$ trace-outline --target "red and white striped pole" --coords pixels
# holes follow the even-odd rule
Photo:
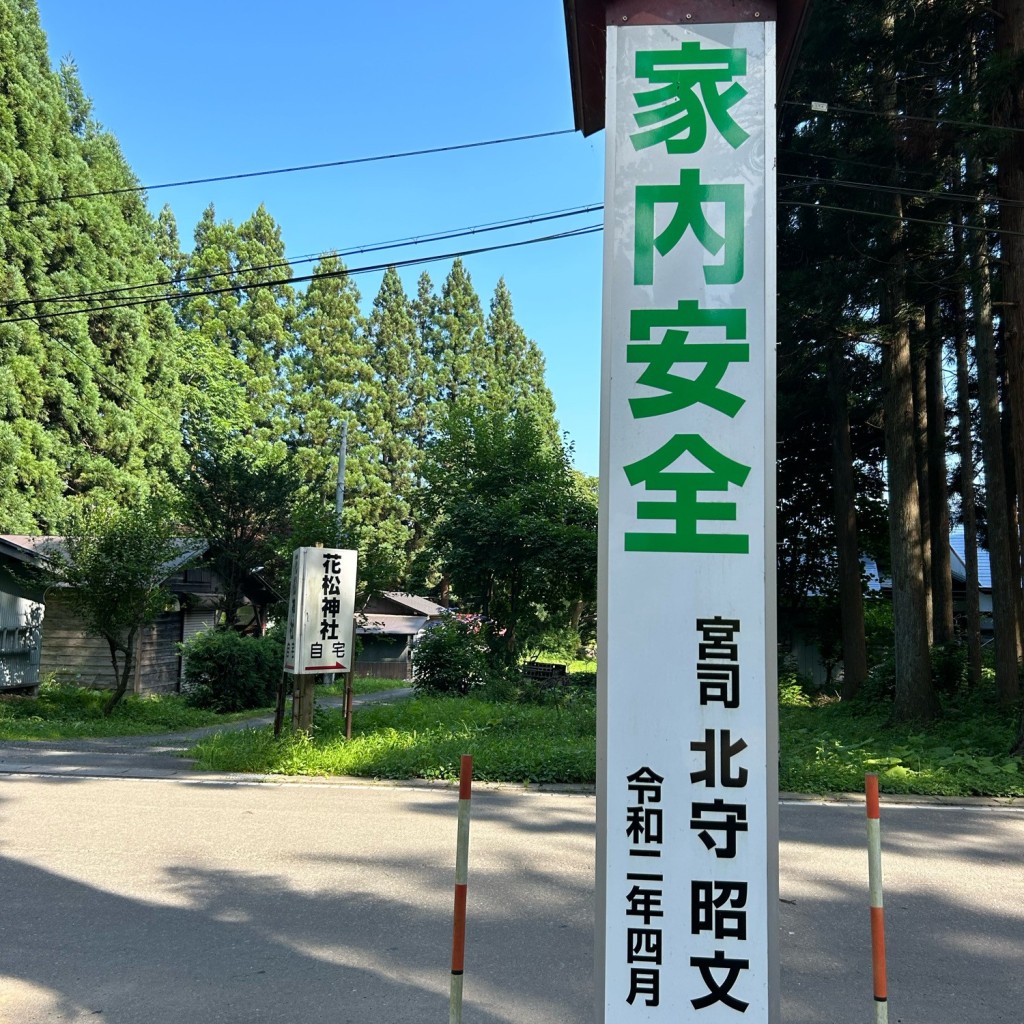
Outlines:
[[[458,822],[451,966],[450,1009],[449,1024],[461,1024],[465,940],[469,834],[472,774],[472,756],[461,755],[458,813]]]
[[[876,1024],[887,1024],[888,1020],[885,941],[881,862],[880,815],[878,776],[872,772],[865,776],[869,865],[870,911],[873,979]]]

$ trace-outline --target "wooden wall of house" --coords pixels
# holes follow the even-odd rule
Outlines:
[[[106,689],[115,687],[114,671],[106,641],[86,633],[64,594],[51,592],[47,597],[41,649],[40,670],[43,674],[53,673],[60,679],[86,686]],[[182,614],[178,612],[162,614],[153,626],[142,628],[139,639],[141,656],[138,661],[135,676],[129,687],[130,691],[141,693],[176,692],[180,687],[180,657],[177,647],[182,638]]]
[[[176,692],[180,689],[181,661],[178,645],[183,639],[181,612],[161,614],[152,626],[141,629],[138,665],[133,690],[138,693],[161,693]]]
[[[353,674],[359,677],[367,677],[402,680],[412,679],[411,648],[411,636],[384,636],[364,635],[360,637],[362,644],[354,665]]]
[[[105,641],[87,634],[71,608],[66,596],[52,590],[47,595],[41,645],[40,672],[44,675],[54,674],[61,680],[91,687],[112,688],[115,684],[109,649]]]

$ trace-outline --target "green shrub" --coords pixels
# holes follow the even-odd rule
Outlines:
[[[418,691],[434,694],[465,694],[484,683],[490,673],[492,642],[492,628],[488,621],[479,616],[446,613],[438,622],[428,627],[413,648],[414,686]]]
[[[564,685],[583,687],[596,687],[597,681],[597,671],[575,670],[570,669],[565,676]]]
[[[213,629],[199,633],[182,646],[185,663],[184,688],[188,702],[194,707],[225,713],[267,706],[274,702],[283,662],[283,638],[279,630],[271,630],[262,638],[247,637],[230,630]]]
[[[805,686],[795,671],[787,671],[779,673],[778,680],[779,704],[784,707],[810,707],[812,703]]]

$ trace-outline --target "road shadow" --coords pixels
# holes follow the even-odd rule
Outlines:
[[[159,885],[127,896],[123,869],[107,887],[70,878],[9,855],[0,856],[0,889],[5,895],[0,924],[0,1019],[15,1024],[101,1019],[113,1024],[180,1024],[185,1021],[339,1024],[372,1021],[405,1024],[447,1019],[454,857],[426,860],[383,841],[357,844],[335,854],[290,855],[280,872],[210,868],[179,857],[160,869]],[[481,852],[471,870],[466,966],[466,1020],[488,1024],[525,1020],[558,1024],[585,1024],[592,1019],[592,894],[588,876],[575,884],[525,851]],[[276,833],[269,827],[264,840],[273,848]],[[139,855],[128,846],[123,855],[127,862]],[[253,806],[260,807],[262,791],[255,789]]]
[[[1020,1023],[1024,1018],[1024,982],[1020,969],[1024,947],[1024,870],[1021,866],[1021,810],[882,806],[883,868],[890,1020],[911,1024],[961,1024],[969,1020]],[[873,1017],[865,811],[855,806],[818,809],[786,805],[781,809],[780,902],[781,984],[785,1024],[862,1024]]]

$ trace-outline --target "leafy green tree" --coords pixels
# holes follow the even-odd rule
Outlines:
[[[363,417],[363,425],[375,456],[376,470],[383,487],[377,515],[378,523],[388,523],[394,540],[408,552],[413,545],[412,510],[418,486],[418,446],[425,435],[429,410],[426,406],[423,382],[425,355],[421,348],[412,306],[393,267],[385,273],[367,324],[375,391],[374,401],[367,403]]]
[[[289,420],[287,438],[295,453],[296,465],[309,492],[333,500],[343,422],[349,423],[349,449],[352,456],[348,476],[356,481],[361,475],[358,429],[373,387],[369,364],[370,347],[365,336],[363,320],[359,310],[360,294],[353,281],[346,275],[343,262],[334,255],[322,258],[314,271],[314,278],[300,299],[294,341],[286,360]]]
[[[527,413],[482,412],[456,406],[431,450],[424,472],[429,488],[425,506],[435,525],[430,542],[434,556],[465,608],[479,612],[504,628],[505,646],[510,658],[540,630],[567,623],[571,605],[583,592],[591,592],[596,580],[596,509],[573,475],[567,451],[534,415]]]
[[[153,500],[138,506],[113,505],[109,503],[82,503],[64,520],[62,540],[46,546],[47,565],[45,572],[50,585],[66,587],[70,602],[80,616],[88,632],[107,641],[116,685],[103,710],[108,716],[123,697],[134,674],[139,629],[153,622],[171,599],[163,584],[167,577],[187,563],[181,544],[172,537],[173,521],[164,502]]]
[[[478,616],[449,613],[443,615],[440,621],[431,624],[418,640],[413,650],[414,686],[419,691],[431,694],[452,694],[465,695],[487,680],[490,668],[489,661],[494,639],[492,625]]]
[[[436,364],[434,358],[438,348],[439,299],[434,290],[431,278],[423,271],[418,280],[416,297],[412,302],[412,312],[415,322],[418,341],[418,350],[422,359],[421,369],[417,375],[418,385],[417,403],[422,410],[414,425],[413,439],[418,453],[422,455],[433,432],[433,422],[439,387]]]
[[[235,628],[239,622],[239,611],[254,586],[258,572],[263,580],[277,581],[280,597],[286,596],[288,590],[279,591],[290,570],[288,539],[292,532],[293,516],[301,486],[299,476],[283,444],[265,448],[256,455],[246,439],[209,431],[202,435],[190,452],[189,466],[176,476],[181,521],[194,535],[208,545],[207,561],[219,578],[221,589],[219,604],[227,628]],[[263,608],[257,607],[258,626],[263,627]]]
[[[383,433],[383,425],[393,414],[389,410],[391,382],[375,370],[373,343],[359,309],[360,294],[337,257],[325,257],[319,264],[313,281],[301,300],[294,347],[286,360],[290,422],[287,438],[303,480],[303,492],[311,502],[334,505],[342,427],[347,424],[344,503],[341,525],[323,540],[335,540],[360,552],[360,577],[375,590],[397,585],[404,573],[409,534],[408,513],[384,455],[395,450]]]

